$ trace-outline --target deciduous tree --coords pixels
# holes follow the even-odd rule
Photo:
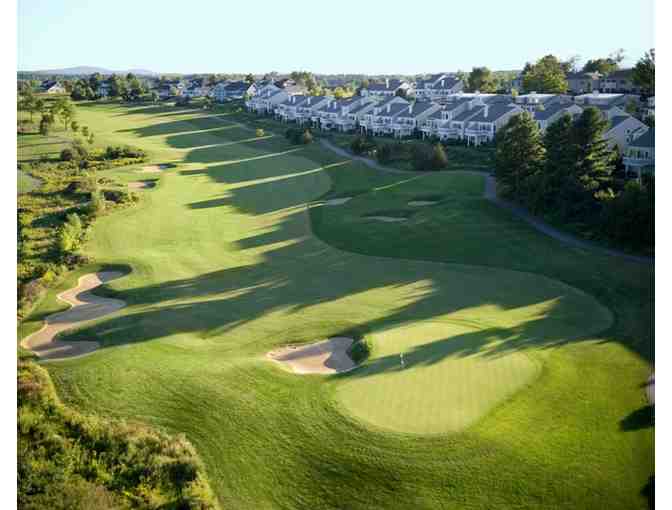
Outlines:
[[[633,73],[633,82],[643,89],[644,93],[648,95],[653,95],[655,92],[655,49],[652,49],[643,56],[638,62],[635,67]]]
[[[553,93],[558,94],[567,92],[568,86],[565,71],[561,62],[554,55],[547,55],[539,60],[536,64],[529,66],[523,74],[523,88],[528,92],[534,91],[542,93]]]

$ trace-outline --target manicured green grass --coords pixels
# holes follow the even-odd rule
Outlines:
[[[40,180],[36,179],[18,169],[17,174],[17,190],[19,194],[23,193],[27,193],[36,189],[40,187]]]
[[[129,264],[134,271],[108,288],[130,306],[74,334],[75,339],[96,337],[104,347],[89,357],[48,364],[62,398],[86,412],[138,420],[186,434],[204,460],[210,482],[224,508],[573,508],[646,508],[646,500],[640,493],[653,471],[653,435],[651,425],[630,419],[645,405],[642,387],[652,365],[652,268],[571,249],[541,235],[482,199],[483,178],[451,172],[413,176],[381,174],[323,151],[319,146],[291,147],[281,136],[257,139],[250,130],[232,123],[235,117],[161,107],[89,106],[81,115],[107,139],[147,148],[156,162],[176,161],[180,165],[161,174],[159,187],[147,192],[140,206],[99,219],[87,248],[99,264]],[[339,377],[297,376],[283,371],[263,358],[267,351],[280,344],[317,340],[355,326],[372,336],[373,353],[364,367]],[[439,205],[418,208],[408,222],[387,224],[361,220],[371,211],[410,209],[406,202],[429,194],[442,196]],[[412,410],[384,415],[383,384],[398,405],[412,401]],[[404,373],[388,365],[403,348],[413,365]],[[357,197],[341,206],[321,206],[316,200],[324,195]],[[403,324],[416,324],[413,335],[403,334]]]

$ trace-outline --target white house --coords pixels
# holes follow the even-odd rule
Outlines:
[[[427,101],[418,101],[408,105],[403,105],[400,111],[392,120],[392,129],[394,136],[400,138],[410,136],[421,127],[425,119],[432,114],[441,110],[441,105]]]
[[[341,112],[334,120],[334,127],[340,131],[345,132],[353,130],[357,127],[357,120],[356,116],[349,115],[351,111],[356,110],[363,106],[366,106],[374,102],[371,98],[363,97],[355,97],[343,100],[340,103]]]
[[[545,132],[549,125],[557,121],[562,116],[565,114],[569,114],[574,118],[582,113],[583,109],[579,106],[575,104],[565,104],[557,102],[545,107],[538,109],[533,112],[533,117],[539,128],[543,132]]]
[[[266,87],[264,92],[256,95],[247,101],[246,105],[250,110],[260,114],[272,114],[276,113],[277,105],[288,98],[287,92],[276,87],[274,91],[272,88]]]
[[[213,96],[217,102],[223,102],[228,100],[239,99],[243,98],[246,95],[253,96],[256,91],[256,84],[243,81],[224,81],[216,84],[212,89]]]
[[[398,96],[392,96],[374,105],[374,107],[359,116],[359,125],[362,132],[367,133],[374,131],[374,125],[380,112],[387,109],[388,105],[399,104],[403,104],[408,105],[409,103],[407,100]],[[378,122],[378,126],[383,123]]]
[[[461,92],[464,87],[464,83],[456,77],[443,74],[431,75],[427,80],[420,80],[416,83],[415,92],[415,99],[442,102],[449,96]]]
[[[603,136],[609,143],[610,148],[617,146],[622,154],[627,145],[650,129],[643,123],[634,117],[627,115],[613,117],[610,121],[610,126]]]
[[[467,140],[467,145],[472,144],[476,146],[485,143],[493,141],[497,131],[507,123],[512,116],[519,114],[524,111],[519,105],[499,103],[487,104],[478,108],[476,114],[467,119],[463,137]]]
[[[582,94],[589,93],[600,88],[600,79],[602,75],[598,72],[572,72],[566,74],[566,79],[568,83],[568,87],[569,91],[575,94]]]
[[[362,101],[357,105],[352,106],[345,115],[347,126],[353,126],[352,129],[355,129],[359,127],[363,121],[365,115],[372,114],[373,110],[377,106],[377,102],[365,97],[361,97]]]
[[[455,99],[448,103],[442,106],[440,110],[435,111],[420,122],[420,129],[424,137],[440,137],[443,139],[447,138],[450,132],[450,123],[455,117],[468,109],[473,99],[466,97]]]
[[[649,172],[654,173],[655,165],[655,129],[651,128],[644,133],[635,138],[627,144],[624,153],[623,161],[627,172],[636,172],[640,179],[642,172]]]
[[[306,96],[305,100],[296,106],[296,123],[301,124],[313,121],[316,125],[319,121],[319,116],[316,114],[318,109],[333,99],[331,96]]]
[[[370,83],[368,87],[362,89],[360,93],[363,96],[392,97],[391,96],[396,96],[398,91],[402,90],[407,94],[412,91],[412,87],[410,83],[396,79],[385,79],[384,82],[375,83]]]
[[[633,69],[620,69],[622,70],[617,70],[604,77],[600,81],[600,88],[605,92],[616,92],[632,94],[641,94],[641,88],[633,83]]]
[[[514,103],[523,109],[531,113],[537,110],[540,106],[547,107],[553,103],[566,101],[569,102],[569,97],[556,94],[539,94],[536,92],[531,92],[528,94],[518,95],[515,99]]]
[[[65,87],[60,82],[52,80],[46,80],[41,83],[40,87],[40,91],[44,93],[53,94],[61,94],[66,92]]]
[[[297,109],[307,98],[307,96],[301,95],[292,95],[277,105],[277,114],[281,121],[286,122],[292,122],[297,120]]]

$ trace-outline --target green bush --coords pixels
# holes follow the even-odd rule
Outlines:
[[[256,137],[262,137],[266,134],[265,133],[264,129],[261,128],[257,128],[255,132]]]
[[[60,160],[63,161],[72,161],[74,158],[74,151],[69,148],[65,148],[61,151],[60,156]]]
[[[143,426],[82,415],[59,402],[47,371],[31,361],[19,361],[17,375],[18,414],[17,419],[18,459],[18,507],[28,509],[94,509],[159,508],[213,510],[218,507],[204,476],[204,469],[193,448],[183,436],[174,437]]]

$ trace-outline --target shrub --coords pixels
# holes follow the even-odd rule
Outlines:
[[[309,144],[313,142],[313,137],[310,131],[311,130],[306,129],[303,133],[301,137],[301,143],[305,145]]]
[[[392,159],[392,147],[388,144],[384,144],[379,147],[376,153],[376,157],[378,161],[382,164],[389,163]]]
[[[423,171],[427,170],[431,168],[431,164],[432,154],[428,149],[426,145],[422,145],[418,144],[413,147],[412,156],[412,165],[414,170],[419,171]]]
[[[265,134],[264,129],[260,128],[257,128],[255,132],[256,137],[263,137]]]
[[[95,217],[101,214],[105,211],[105,199],[102,194],[98,191],[93,191],[91,194],[91,200],[89,205],[88,212],[91,217]]]
[[[446,167],[448,163],[447,156],[443,147],[440,143],[434,145],[430,162],[432,170],[439,170]]]
[[[74,159],[74,151],[69,148],[65,148],[61,151],[60,156],[60,160],[63,161],[70,161]]]

